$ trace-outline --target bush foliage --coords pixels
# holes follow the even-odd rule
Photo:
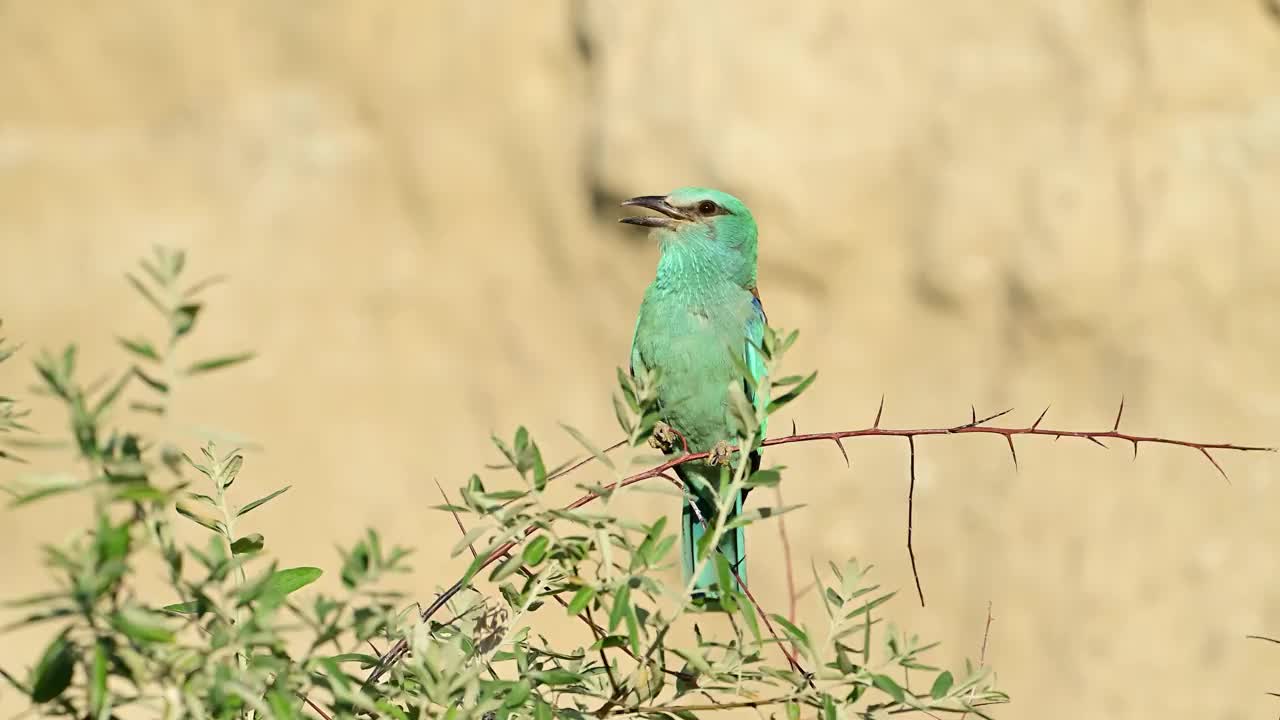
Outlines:
[[[13,507],[64,500],[69,493],[91,498],[91,512],[69,542],[43,548],[49,589],[9,603],[24,616],[10,627],[51,623],[54,637],[24,672],[5,667],[2,677],[42,714],[80,718],[159,717],[241,718],[358,717],[536,718],[629,715],[690,718],[734,708],[754,708],[766,717],[882,717],[904,712],[984,714],[985,707],[1006,699],[989,685],[989,672],[970,663],[955,673],[930,666],[925,657],[932,644],[897,629],[883,618],[893,593],[882,590],[855,561],[814,574],[826,614],[820,626],[803,626],[760,608],[721,558],[707,555],[721,534],[738,525],[773,522],[786,508],[758,508],[730,521],[727,516],[740,489],[778,484],[780,468],[751,471],[744,452],[721,475],[718,509],[699,560],[716,566],[725,597],[715,623],[691,603],[691,586],[671,583],[679,538],[662,517],[644,524],[623,520],[614,512],[641,483],[625,484],[623,470],[580,431],[567,429],[613,478],[606,484],[581,483],[584,499],[566,508],[549,505],[544,490],[570,467],[549,468],[535,440],[522,428],[495,444],[507,462],[484,479],[475,474],[459,489],[457,503],[439,507],[466,529],[451,552],[475,555],[465,575],[426,610],[379,585],[390,573],[408,573],[410,552],[368,531],[330,566],[340,579],[337,594],[314,591],[324,558],[314,567],[279,567],[262,534],[246,531],[246,516],[266,503],[287,501],[289,487],[250,489],[244,454],[208,443],[194,448],[140,430],[139,418],[165,417],[175,386],[251,359],[248,352],[191,360],[184,353],[205,307],[200,298],[212,280],[185,286],[185,254],[161,248],[127,279],[164,322],[164,339],[119,338],[129,366],[103,382],[82,384],[75,345],[34,361],[42,389],[65,408],[74,472],[19,476],[32,443],[8,443],[0,453],[18,479],[5,483]],[[661,378],[618,376],[617,420],[632,448],[645,444],[656,420],[653,387]],[[733,404],[742,448],[758,444],[759,421],[807,388],[813,376],[782,378],[760,394],[779,398],[768,407],[753,407],[739,391]],[[0,395],[0,441],[34,436],[17,401]],[[537,629],[548,613],[566,613],[582,621],[582,637],[547,636]],[[770,333],[763,348],[773,378],[794,338]],[[135,588],[140,568],[162,567],[168,589],[156,595]],[[175,540],[179,523],[194,523],[207,536],[202,544]],[[676,643],[672,629],[693,625],[692,641]],[[681,494],[658,477],[646,488]],[[0,361],[15,352],[0,339]]]

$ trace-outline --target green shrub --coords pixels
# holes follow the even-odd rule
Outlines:
[[[619,520],[609,507],[643,479],[669,490],[655,468],[628,477],[578,430],[569,430],[615,479],[607,484],[582,484],[584,499],[565,508],[548,505],[543,488],[576,467],[549,468],[536,443],[522,427],[509,442],[495,439],[514,489],[492,489],[476,474],[460,489],[458,503],[440,506],[466,529],[452,551],[476,556],[466,574],[425,610],[378,585],[387,574],[408,572],[408,549],[386,545],[372,529],[338,557],[339,595],[312,592],[320,567],[278,567],[262,534],[242,532],[242,518],[265,503],[287,500],[287,487],[248,490],[240,478],[245,456],[207,444],[194,453],[135,429],[137,416],[164,416],[176,385],[251,359],[247,352],[187,362],[182,354],[204,308],[198,297],[209,281],[183,288],[183,253],[160,248],[129,281],[166,322],[165,340],[119,339],[131,365],[108,383],[82,385],[73,346],[34,362],[44,388],[64,406],[79,475],[28,476],[5,485],[15,507],[76,493],[92,497],[92,513],[71,542],[44,550],[50,589],[11,603],[29,615],[15,624],[55,623],[55,637],[26,673],[2,672],[43,714],[76,717],[421,717],[480,718],[630,715],[689,718],[719,710],[753,707],[780,717],[882,717],[908,711],[975,713],[1006,698],[988,686],[986,670],[969,665],[956,674],[930,667],[922,656],[932,645],[894,629],[881,615],[893,594],[869,582],[867,569],[851,562],[816,578],[826,612],[823,627],[802,627],[760,609],[719,557],[706,557],[740,488],[777,484],[778,469],[750,472],[744,455],[722,474],[719,509],[700,562],[717,564],[727,629],[715,636],[698,630],[691,645],[672,641],[671,629],[704,616],[690,603],[690,587],[672,587],[663,575],[679,562],[664,517],[646,524]],[[620,375],[616,417],[631,447],[644,445],[656,419],[652,378]],[[547,613],[567,613],[583,621],[582,638],[546,637],[536,629]],[[16,401],[0,396],[0,439],[28,432]],[[156,597],[134,587],[139,567],[159,561],[169,588]],[[764,345],[772,377],[793,339],[769,334]],[[176,542],[174,525],[193,522],[209,534],[203,546]],[[736,406],[741,428],[760,427],[756,409],[742,397]],[[771,522],[787,508],[760,508],[733,522]],[[809,380],[781,380],[783,398],[799,395]],[[744,429],[743,447],[760,442]],[[12,355],[0,340],[0,360]]]

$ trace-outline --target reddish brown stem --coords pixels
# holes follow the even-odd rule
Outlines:
[[[1025,427],[1000,427],[983,425],[987,420],[1007,414],[1008,410],[986,419],[950,427],[903,429],[879,428],[879,422],[883,409],[883,398],[874,425],[864,429],[793,435],[765,440],[760,445],[769,446],[824,440],[835,441],[847,438],[877,436],[908,438],[914,450],[914,438],[922,436],[971,433],[1000,435],[1009,440],[1016,435],[1032,435],[1086,439],[1101,445],[1101,438],[1116,439],[1137,445],[1143,443],[1174,445],[1193,449],[1205,455],[1218,471],[1226,475],[1208,450],[1226,450],[1246,452],[1275,452],[1276,448],[1225,443],[1210,443],[1124,433],[1114,429],[1106,431],[1079,431],[1039,428],[1040,423],[1047,413],[1048,407],[1032,425]],[[605,490],[614,490],[657,477],[682,464],[706,458],[710,452],[684,454],[606,486]],[[373,683],[407,652],[407,641],[401,640],[384,655],[365,683]],[[460,580],[443,593],[421,613],[422,622],[427,620],[464,587]],[[536,531],[531,527],[526,529],[521,539],[507,542],[492,552],[479,567],[482,571]],[[577,509],[597,499],[599,495],[590,493],[565,506],[565,510]],[[917,575],[917,589],[922,597]]]

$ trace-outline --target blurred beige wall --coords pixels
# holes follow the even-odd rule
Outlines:
[[[246,496],[292,482],[294,491],[252,518],[285,562],[337,567],[332,548],[377,523],[392,540],[422,547],[407,586],[423,598],[460,568],[439,558],[455,539],[452,521],[426,508],[438,501],[433,478],[452,488],[493,457],[486,436],[526,423],[557,457],[575,451],[555,422],[571,422],[604,444],[616,436],[609,399],[615,367],[626,362],[636,306],[657,254],[636,230],[615,225],[618,199],[696,183],[725,188],[747,200],[762,225],[761,289],[772,322],[804,332],[792,368],[821,370],[816,392],[788,410],[803,432],[867,425],[883,392],[886,425],[946,425],[1010,406],[1023,424],[1052,402],[1045,425],[1108,428],[1123,394],[1130,430],[1273,445],[1280,437],[1280,24],[1260,2],[1191,0],[704,2],[233,2],[0,0],[0,314],[6,335],[27,342],[21,360],[0,366],[0,390],[25,389],[35,349],[82,339],[87,367],[109,369],[122,359],[111,338],[155,325],[120,277],[153,242],[188,247],[194,268],[233,277],[213,293],[196,342],[202,349],[258,349],[259,360],[187,388],[178,419],[238,432],[258,443],[240,480]],[[1080,442],[1023,441],[1016,474],[998,437],[921,439],[914,532],[928,608],[916,607],[905,549],[905,447],[891,439],[850,442],[851,471],[830,446],[787,446],[767,456],[788,466],[785,500],[810,504],[789,526],[799,566],[856,555],[902,593],[891,610],[901,624],[944,643],[939,662],[978,656],[988,601],[995,615],[987,656],[1015,703],[1002,718],[1258,718],[1276,714],[1280,651],[1245,634],[1279,634],[1280,458],[1222,455],[1230,486],[1190,450],[1099,448]],[[76,510],[56,503],[4,513],[0,536],[4,595],[34,590],[42,580],[36,541],[57,540],[76,525]],[[752,532],[752,576],[767,607],[785,606],[775,528]],[[33,660],[42,634],[26,632],[0,639],[0,664],[17,668]],[[669,498],[639,493],[630,501],[637,515],[676,511]],[[61,432],[56,408],[33,401],[38,428]]]

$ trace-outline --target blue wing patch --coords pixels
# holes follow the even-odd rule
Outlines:
[[[758,382],[767,374],[764,359],[756,348],[763,345],[764,330],[767,323],[767,318],[758,295],[753,297],[752,303],[754,311],[748,320],[746,328],[745,356],[746,364],[751,373],[754,380]],[[769,397],[756,397],[748,385],[747,390],[748,398],[752,401],[756,408],[762,410],[769,402]],[[767,426],[767,418],[761,425],[761,436],[763,437]]]

